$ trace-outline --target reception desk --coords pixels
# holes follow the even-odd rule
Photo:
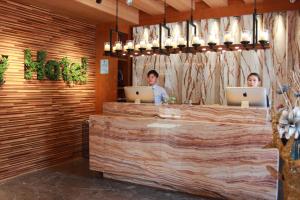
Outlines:
[[[277,179],[271,172],[278,169],[278,150],[273,148],[265,148],[265,146],[272,142],[272,129],[271,124],[268,120],[268,110],[259,108],[247,108],[216,106],[166,105],[158,106],[148,104],[112,103],[103,104],[104,115],[96,115],[90,116],[90,169],[104,173],[104,177],[156,187],[185,192],[217,199],[277,199]]]

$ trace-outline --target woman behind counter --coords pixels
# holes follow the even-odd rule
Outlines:
[[[259,75],[260,74],[254,73],[250,73],[247,78],[247,86],[250,87],[259,87],[261,83],[261,79]]]
[[[260,87],[261,85],[261,79],[258,73],[255,73],[253,72],[249,74],[247,78],[247,86],[250,87]],[[267,102],[267,107],[269,107],[269,100],[268,95],[266,96]]]

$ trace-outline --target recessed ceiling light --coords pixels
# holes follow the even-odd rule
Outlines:
[[[126,0],[127,5],[131,6],[133,4],[133,0]]]

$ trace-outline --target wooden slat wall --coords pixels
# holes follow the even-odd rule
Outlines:
[[[95,93],[96,27],[92,25],[87,24],[48,12],[38,8],[4,0],[0,0],[0,54],[9,55],[9,66],[5,76],[6,82],[0,89],[0,180],[8,178],[27,172],[52,165],[80,155],[81,149],[81,123],[91,114],[95,114]],[[59,59],[66,55],[73,61],[80,62],[80,58],[84,56],[88,58],[88,84],[70,88],[62,81],[50,81],[24,80],[24,56],[23,52],[25,48],[31,48],[35,59],[37,50],[46,50],[48,54],[47,59]]]

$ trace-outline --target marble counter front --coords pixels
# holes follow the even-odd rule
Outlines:
[[[278,170],[278,150],[264,148],[272,139],[272,128],[267,119],[267,111],[263,109],[246,109],[215,106],[192,106],[182,105],[156,106],[149,104],[138,105],[125,103],[104,103],[104,115],[98,115],[90,116],[90,169],[103,172],[105,177],[157,187],[181,191],[217,199],[276,199],[277,193],[277,179],[271,175],[270,169]]]
[[[179,104],[175,104],[156,106],[152,104],[138,104],[128,103],[106,102],[103,106],[103,113],[106,115],[139,116],[150,117],[173,118],[171,117],[163,117],[169,115],[179,115],[178,119],[182,120],[197,121],[222,122],[232,123],[261,124],[269,124],[269,114],[268,109],[260,108],[247,108],[235,107],[216,105],[195,105]]]

